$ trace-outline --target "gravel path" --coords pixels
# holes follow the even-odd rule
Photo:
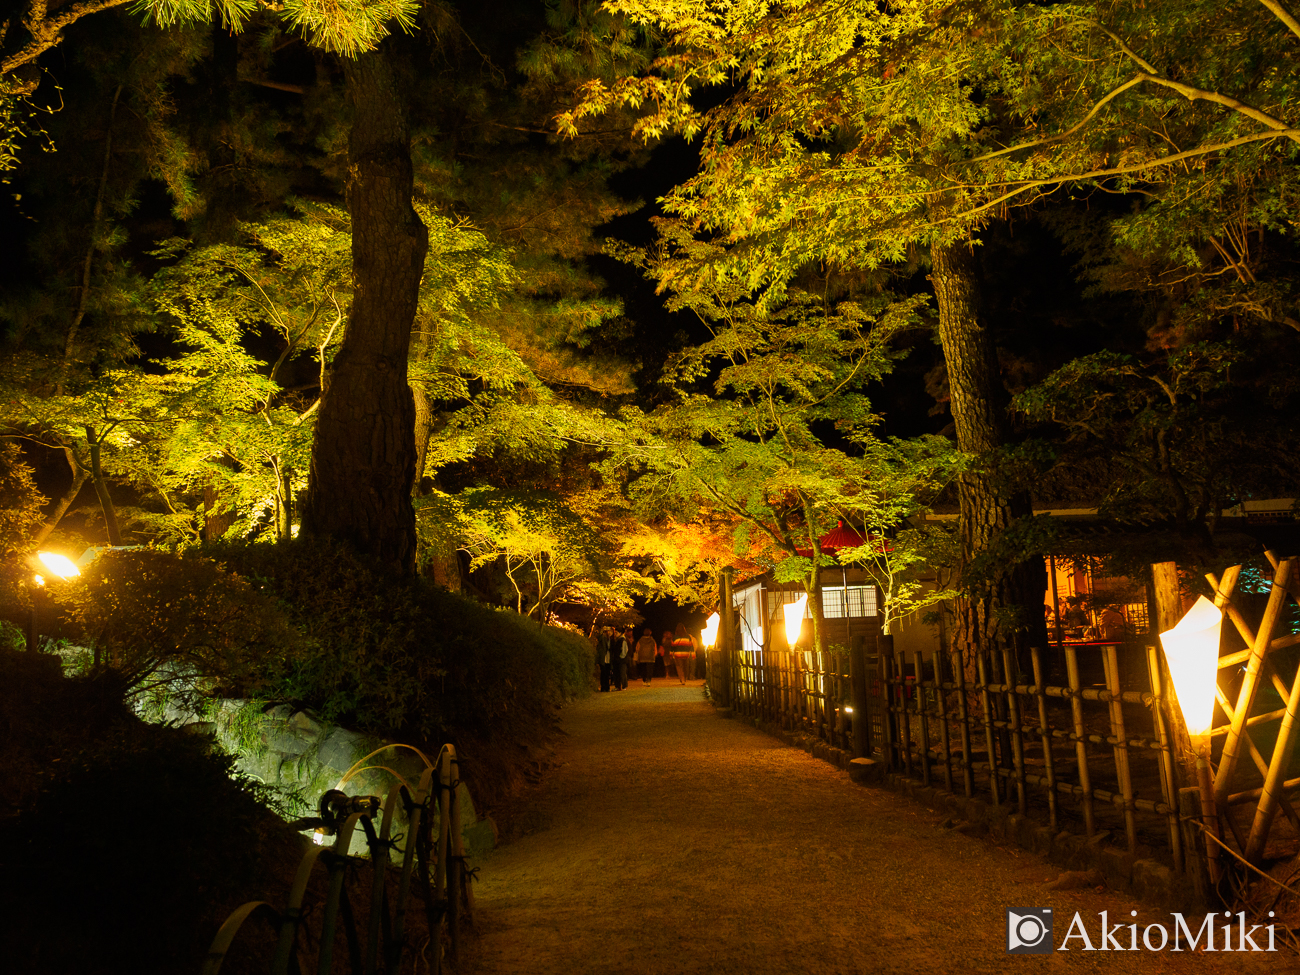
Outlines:
[[[672,680],[656,680],[649,689],[636,682],[626,692],[596,694],[566,710],[556,761],[520,821],[526,833],[503,844],[483,865],[477,892],[477,934],[468,946],[465,969],[484,975],[580,975],[588,973],[710,973],[714,975],[1002,972],[1006,971],[1236,973],[1300,971],[1294,955],[1060,950],[1046,956],[1009,956],[1005,949],[1005,907],[1052,907],[1056,915],[1056,944],[1077,910],[1098,946],[1099,911],[1107,910],[1113,927],[1138,910],[1137,923],[1171,922],[1167,915],[1106,890],[1048,891],[1060,870],[1030,854],[941,829],[939,815],[886,791],[856,786],[839,770],[736,721],[724,719],[704,700],[700,681],[684,688]]]

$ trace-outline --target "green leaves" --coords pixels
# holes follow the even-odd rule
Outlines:
[[[242,30],[251,16],[260,9],[273,9],[292,26],[300,30],[310,44],[330,53],[351,57],[373,50],[388,34],[390,21],[407,33],[414,28],[420,4],[411,0],[290,0],[274,5],[253,0],[138,0],[129,8],[147,24],[153,23],[162,28],[210,23],[215,19],[224,28],[234,31]]]

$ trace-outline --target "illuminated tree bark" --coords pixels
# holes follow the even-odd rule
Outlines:
[[[429,235],[412,207],[413,178],[409,139],[390,65],[382,49],[344,63],[354,115],[350,135],[348,201],[351,216],[354,294],[344,337],[322,396],[302,517],[303,534],[341,539],[401,576],[414,571],[415,524],[410,495],[415,471],[414,406],[407,380],[407,355]]]
[[[1032,634],[1043,626],[1040,609],[1046,582],[1041,561],[1007,563],[996,556],[999,537],[1014,521],[1031,516],[1032,506],[1028,492],[1012,490],[997,470],[996,458],[1007,439],[1004,389],[1000,377],[994,341],[988,323],[981,320],[979,282],[970,245],[937,243],[932,246],[932,282],[939,314],[939,332],[948,373],[951,409],[959,448],[978,461],[958,478],[962,581],[972,589],[958,604],[958,646],[988,652],[998,645],[998,639],[1011,640],[1011,616]],[[980,554],[991,555],[980,565],[971,564]]]

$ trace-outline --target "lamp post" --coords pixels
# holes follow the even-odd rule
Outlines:
[[[49,552],[39,552],[37,558],[45,570],[61,579],[66,580],[80,575],[80,571],[74,563],[63,555]],[[33,574],[31,598],[31,612],[27,637],[27,649],[34,652],[37,648],[38,628],[38,601],[46,583],[43,576],[38,572]]]
[[[1171,678],[1196,758],[1197,783],[1200,794],[1202,819],[1207,832],[1219,836],[1218,814],[1213,801],[1209,771],[1211,732],[1216,694],[1219,651],[1223,611],[1202,595],[1174,628],[1159,633]],[[1215,883],[1219,881],[1218,845],[1207,835],[1206,844],[1210,880]]]

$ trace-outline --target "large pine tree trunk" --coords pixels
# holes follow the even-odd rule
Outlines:
[[[302,532],[343,540],[400,575],[411,574],[415,564],[415,523],[410,497],[415,468],[414,407],[407,381],[407,358],[428,236],[412,206],[413,178],[409,140],[392,72],[383,48],[344,64],[354,114],[349,142],[349,208],[351,216],[354,295],[344,336],[323,394],[313,447],[307,495],[302,509]]]
[[[962,583],[970,594],[958,603],[958,633],[952,634],[958,646],[989,654],[1003,641],[1012,642],[1016,625],[1006,625],[1013,614],[1033,639],[1043,624],[1042,602],[1046,584],[1041,560],[1011,563],[999,558],[979,560],[980,554],[994,551],[999,536],[1015,521],[1032,515],[1029,493],[1013,490],[998,473],[998,456],[1007,439],[1004,392],[991,331],[980,315],[979,281],[969,244],[932,245],[932,278],[939,314],[939,331],[947,367],[951,407],[959,448],[977,459],[972,467],[958,479]]]

